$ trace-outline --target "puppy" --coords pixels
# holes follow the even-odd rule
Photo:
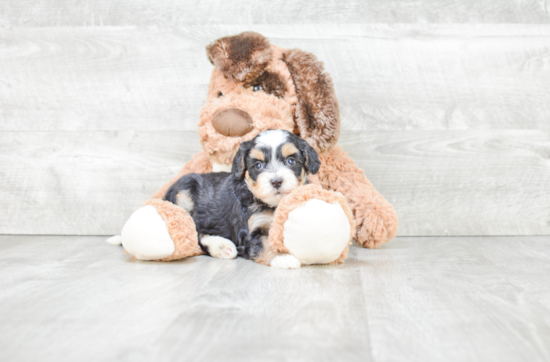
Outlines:
[[[242,143],[233,161],[231,173],[224,172],[203,174],[189,174],[184,176],[171,186],[164,199],[184,208],[193,218],[198,234],[200,247],[210,256],[225,259],[232,259],[238,255],[248,259],[255,259],[262,255],[275,209],[283,197],[298,187],[307,183],[307,173],[314,174],[319,170],[320,162],[316,151],[302,139],[287,131],[279,130],[268,130],[261,133],[252,140]]]

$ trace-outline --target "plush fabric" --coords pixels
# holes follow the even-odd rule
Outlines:
[[[284,226],[289,217],[290,212],[303,205],[308,201],[314,199],[324,201],[330,204],[339,204],[342,208],[351,226],[348,241],[350,242],[355,233],[355,225],[352,213],[345,198],[342,194],[328,191],[317,185],[310,184],[297,189],[283,199],[277,208],[272,226],[269,233],[268,246],[264,259],[268,260],[277,254],[285,254],[289,252],[284,242]],[[346,257],[348,250],[347,245],[339,257],[335,262],[342,262]]]
[[[223,164],[231,164],[240,144],[252,139],[262,131],[270,129],[284,129],[292,132],[294,128],[293,112],[294,107],[281,99],[263,92],[254,92],[248,88],[244,88],[242,85],[221,96],[213,96],[209,94],[206,104],[202,107],[198,124],[200,141],[211,162]],[[211,121],[219,111],[227,109],[237,109],[250,115],[253,128],[250,132],[241,136],[229,137],[217,132]],[[214,70],[212,77],[214,81],[220,85],[220,89],[231,89],[219,71]],[[213,94],[219,94],[215,90],[213,90]]]
[[[375,248],[391,240],[397,233],[398,219],[394,208],[376,190],[353,160],[337,145],[340,129],[340,118],[338,104],[331,78],[320,61],[313,54],[297,49],[289,50],[270,44],[268,39],[257,33],[247,32],[215,40],[207,49],[208,57],[214,66],[208,90],[207,99],[201,110],[198,125],[198,132],[203,151],[192,158],[174,178],[159,189],[148,204],[152,203],[166,222],[177,249],[166,261],[203,253],[198,246],[193,222],[183,210],[158,200],[177,179],[186,174],[211,172],[214,164],[217,171],[230,166],[240,144],[253,138],[262,131],[269,129],[283,129],[292,132],[306,140],[319,154],[321,166],[318,175],[308,175],[310,185],[286,197],[278,209],[270,231],[269,239],[265,241],[265,253],[257,262],[267,265],[273,257],[290,251],[284,245],[284,224],[291,212],[304,205],[306,201],[314,198],[341,205],[349,219],[351,235],[361,246]],[[340,263],[346,258],[347,249],[333,263]]]
[[[181,259],[185,257],[201,255],[204,253],[198,244],[198,238],[193,219],[181,208],[169,202],[157,199],[150,199],[146,204],[154,207],[158,213],[166,223],[170,235],[175,245],[175,250],[173,254],[160,260],[167,261]]]
[[[365,247],[376,248],[394,238],[398,228],[398,220],[396,212],[392,206],[374,187],[366,177],[364,173],[352,160],[340,146],[336,146],[331,151],[320,154],[321,166],[317,178],[324,188],[342,193],[346,198],[348,203],[352,210],[356,223],[356,233],[354,237],[357,243]]]
[[[319,152],[329,151],[337,142],[340,132],[340,119],[338,103],[330,75],[324,71],[323,65],[313,54],[297,49],[284,53],[283,60],[287,65],[295,84],[298,101],[295,116],[295,120],[300,136]]]
[[[156,260],[168,257],[174,253],[176,248],[167,226],[166,221],[162,218],[154,207],[150,205],[147,205],[134,212],[123,228],[120,237],[121,243],[128,254],[139,260]],[[149,241],[154,238],[155,244]]]
[[[252,80],[256,78],[262,74],[267,64],[271,60],[272,50],[269,41],[264,37],[259,34],[252,32],[245,32],[238,35],[226,37],[219,39],[207,46],[207,53],[210,61],[230,80],[236,82],[244,82]]]

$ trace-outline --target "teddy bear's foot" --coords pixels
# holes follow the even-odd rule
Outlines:
[[[274,257],[270,262],[270,266],[277,268],[284,269],[297,269],[301,267],[301,263],[299,259],[292,255],[288,254],[282,254],[284,255],[279,255]]]
[[[157,199],[153,199],[147,202],[145,206],[134,212],[123,227],[121,235],[122,246],[128,254],[139,260],[161,260],[165,261],[181,259],[186,257],[204,254],[198,243],[198,238],[193,220],[183,209],[169,202]]]
[[[141,208],[132,214],[124,226],[121,234],[122,244],[127,253],[139,260],[154,260],[166,258],[174,253],[175,249],[175,245],[171,238],[166,225],[162,218],[153,206],[149,205]]]
[[[357,225],[355,240],[358,244],[366,248],[377,248],[395,237],[398,229],[398,220],[396,212],[390,204],[386,202],[386,204],[380,205],[376,211],[370,208],[361,208],[356,211]]]
[[[276,254],[292,254],[302,265],[317,264],[327,264],[341,262],[346,256],[352,233],[355,227],[351,211],[343,195],[323,189],[317,185],[308,185],[297,189],[283,199],[277,208],[274,220],[269,233],[269,245],[270,251]],[[279,264],[275,260],[277,256],[270,261],[270,265]]]
[[[210,256],[221,259],[233,259],[237,257],[237,251],[236,247],[234,243],[228,239],[218,236],[205,235],[201,237],[201,243],[208,248]]]

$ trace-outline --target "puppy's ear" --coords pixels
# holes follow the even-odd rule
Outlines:
[[[331,149],[337,142],[340,132],[340,119],[339,108],[333,84],[330,75],[325,72],[323,64],[312,54],[296,49],[286,51],[283,55],[283,60],[287,65],[294,82],[298,99],[294,118],[301,137],[309,142],[317,151],[325,152]]]
[[[299,149],[304,159],[304,166],[307,172],[314,175],[318,172],[321,164],[317,153],[314,148],[309,145],[305,140],[299,138]]]
[[[219,69],[228,80],[235,82],[251,82],[262,74],[272,57],[272,51],[271,46],[267,38],[255,32],[244,32],[238,35],[221,38],[215,41],[206,47],[208,57],[212,64]]]
[[[250,150],[254,144],[252,141],[248,141],[241,144],[238,151],[235,156],[233,160],[231,173],[237,179],[242,180],[246,171],[246,158],[248,155]]]

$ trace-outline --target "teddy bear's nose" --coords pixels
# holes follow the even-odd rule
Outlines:
[[[225,136],[232,137],[239,137],[245,135],[254,129],[252,119],[249,114],[239,109],[231,108],[221,110],[215,113],[212,120],[212,125],[217,132]]]

